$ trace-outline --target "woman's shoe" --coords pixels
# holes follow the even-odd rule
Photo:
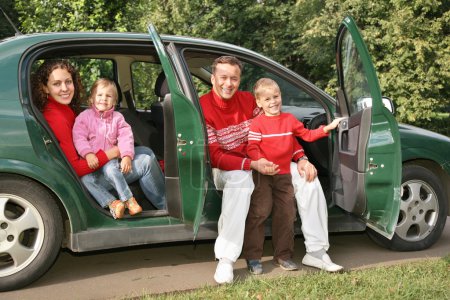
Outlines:
[[[124,215],[125,209],[125,205],[122,201],[118,200],[113,200],[109,205],[110,212],[114,219],[121,219]]]
[[[130,215],[134,215],[139,213],[142,212],[142,208],[138,203],[134,197],[131,197],[126,203],[126,207],[128,208],[129,212]]]

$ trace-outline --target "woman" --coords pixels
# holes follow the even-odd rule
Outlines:
[[[95,153],[99,163],[97,168],[91,169],[86,160],[79,157],[74,145],[72,131],[76,116],[80,110],[81,98],[84,92],[80,77],[76,69],[67,60],[47,60],[41,65],[33,76],[32,83],[33,100],[36,106],[42,113],[58,141],[63,152],[79,177],[95,172],[110,160],[120,157],[118,148],[114,147],[106,151],[99,150]],[[164,179],[155,156],[149,147],[135,147],[135,158],[132,164],[132,171],[125,175],[126,181],[130,183],[138,180],[145,195],[157,209],[166,209],[164,185]],[[100,172],[96,172],[95,180],[89,184],[98,185],[99,189],[108,184]]]

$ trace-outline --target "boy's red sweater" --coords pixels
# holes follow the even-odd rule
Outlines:
[[[200,98],[200,104],[202,108],[206,124],[208,137],[208,142],[212,167],[224,170],[250,170],[250,165],[251,161],[247,156],[247,139],[249,128],[253,118],[259,114],[260,110],[257,106],[254,96],[250,92],[242,91],[237,91],[230,100],[224,100],[212,90]],[[295,150],[294,161],[305,154],[299,144],[295,142]]]
[[[297,120],[296,117],[288,113],[282,113],[277,116],[272,116],[260,115],[254,119],[250,127],[247,150],[248,156],[253,160],[264,158],[274,163],[279,165],[280,171],[278,174],[290,174],[290,163],[296,154],[295,145],[298,144],[295,137],[301,137],[304,141],[311,142],[329,135],[323,131],[323,126],[313,130],[309,130],[304,127],[303,123]]]
[[[56,102],[54,99],[50,98],[43,112],[43,115],[58,141],[63,152],[76,173],[80,177],[93,172],[108,162],[108,157],[104,151],[100,150],[96,153],[96,155],[99,161],[99,167],[96,169],[90,169],[86,160],[79,157],[74,145],[72,131],[76,116],[73,110],[69,106]]]

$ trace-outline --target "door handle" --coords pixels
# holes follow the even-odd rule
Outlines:
[[[46,146],[52,143],[52,140],[48,138],[44,137],[43,138],[44,143]]]
[[[187,141],[182,139],[178,137],[177,140],[177,146],[183,146],[187,144]]]

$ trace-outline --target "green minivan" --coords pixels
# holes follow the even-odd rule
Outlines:
[[[50,268],[62,248],[77,252],[177,241],[191,241],[195,239],[214,239],[217,235],[217,223],[221,206],[221,194],[212,183],[205,125],[198,97],[210,90],[211,62],[220,55],[237,56],[245,64],[240,89],[250,90],[259,77],[269,77],[277,81],[283,93],[283,110],[292,113],[312,130],[336,117],[344,117],[339,129],[328,138],[311,143],[301,143],[316,168],[327,199],[330,232],[366,231],[375,242],[390,249],[402,251],[419,250],[432,246],[441,235],[449,212],[450,190],[450,138],[418,128],[397,123],[393,115],[394,106],[388,98],[383,97],[368,51],[352,18],[346,17],[338,30],[336,42],[336,58],[339,88],[335,99],[297,74],[266,57],[238,46],[209,40],[176,36],[160,36],[150,24],[148,33],[63,32],[20,35],[0,40],[0,291],[20,288],[35,281]],[[139,215],[116,220],[91,197],[67,161],[42,115],[32,103],[30,76],[45,59],[65,58],[79,69],[85,87],[90,87],[95,79],[105,76],[113,79],[120,89],[118,109],[132,127],[136,144],[152,148],[164,168],[167,210],[156,210],[145,198],[137,183],[130,186],[145,211]],[[299,219],[296,224],[296,233],[301,233]]]

